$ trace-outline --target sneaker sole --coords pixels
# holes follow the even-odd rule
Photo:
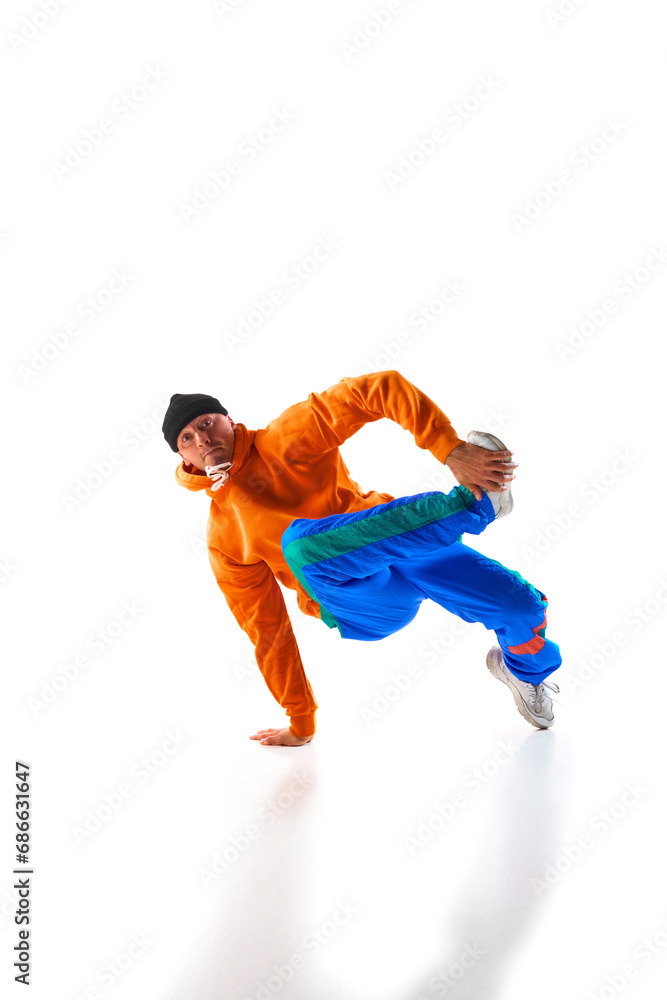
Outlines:
[[[507,515],[513,511],[514,502],[510,486],[505,492],[500,493],[499,510],[495,520]],[[472,434],[476,434],[483,435],[490,439],[496,446],[496,450],[501,451],[508,450],[506,445],[497,437],[489,432],[471,431],[468,437]]]
[[[536,718],[531,715],[523,699],[519,690],[511,683],[511,679],[506,675],[496,658],[493,648],[487,655],[486,664],[492,675],[504,683],[510,690],[513,696],[518,710],[523,718],[536,728],[541,729],[548,729],[554,724],[555,718],[550,721],[542,720],[538,722]]]

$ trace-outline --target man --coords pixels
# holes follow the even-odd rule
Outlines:
[[[257,663],[273,696],[290,718],[290,727],[261,730],[249,737],[265,745],[300,745],[313,740],[317,704],[302,663],[282,593],[277,581],[296,592],[299,610],[338,630],[342,637],[376,641],[404,628],[415,616],[424,599],[431,599],[468,622],[480,622],[495,631],[498,642],[486,657],[490,672],[509,686],[521,715],[537,728],[548,728],[555,721],[547,688],[560,690],[544,679],[561,665],[559,646],[545,638],[547,598],[519,575],[462,543],[463,533],[479,534],[490,523],[513,509],[510,485],[517,467],[509,450],[494,436],[474,431],[463,442],[437,404],[395,370],[344,378],[323,392],[314,392],[258,431],[233,421],[217,398],[201,394],[173,394],[162,426],[165,439],[182,460],[175,472],[177,483],[192,491],[204,491],[211,501],[207,532],[208,555],[217,582],[237,622],[254,644]],[[448,494],[436,491],[398,498],[374,491],[366,492],[351,478],[338,447],[363,425],[384,417],[393,420],[413,435],[417,444],[449,467],[459,484]]]

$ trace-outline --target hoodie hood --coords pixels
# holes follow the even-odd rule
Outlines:
[[[183,459],[176,469],[175,474],[176,481],[179,485],[196,492],[204,490],[211,499],[224,495],[227,483],[245,467],[250,459],[250,454],[256,431],[250,430],[242,423],[235,423],[235,443],[230,463],[225,463],[220,466],[213,467],[216,471],[213,475],[213,479],[207,475],[201,474],[192,474],[185,472]]]

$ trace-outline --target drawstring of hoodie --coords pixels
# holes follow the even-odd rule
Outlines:
[[[214,492],[222,486],[229,480],[229,469],[236,463],[232,462],[226,462],[218,465],[205,467],[206,475],[214,481],[211,488]]]

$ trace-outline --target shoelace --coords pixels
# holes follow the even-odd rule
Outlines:
[[[232,462],[228,462],[217,465],[205,467],[206,475],[214,481],[211,488],[214,492],[222,486],[229,480],[229,469],[236,463]]]
[[[535,689],[535,701],[538,711],[541,710],[543,700],[546,694],[544,688],[548,688],[556,693],[560,693],[560,687],[554,682],[543,681],[540,685],[533,686]]]

